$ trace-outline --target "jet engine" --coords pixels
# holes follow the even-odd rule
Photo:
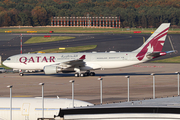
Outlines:
[[[47,74],[55,74],[61,71],[62,71],[62,69],[56,66],[48,65],[50,66],[45,66],[44,69],[44,73]]]

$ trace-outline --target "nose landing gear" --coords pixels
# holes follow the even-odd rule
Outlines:
[[[19,70],[19,74],[20,76],[24,76],[24,74],[22,70]]]
[[[24,73],[19,73],[20,76],[24,76]]]

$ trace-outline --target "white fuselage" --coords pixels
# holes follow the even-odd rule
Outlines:
[[[116,68],[129,66],[131,65],[140,63],[145,61],[149,59],[145,58],[141,61],[139,61],[136,57],[137,53],[133,52],[110,52],[106,52],[104,53],[55,53],[37,54],[23,54],[15,55],[10,57],[5,61],[2,63],[5,65],[12,68],[19,69],[26,69],[41,70],[45,67],[43,66],[51,65],[60,64],[64,62],[78,59],[83,55],[87,56],[86,57],[84,60],[85,64],[85,66],[81,67],[81,70],[90,70],[104,68]]]
[[[42,98],[12,98],[12,119],[15,120],[37,120],[37,118],[42,118]],[[72,100],[70,99],[66,99],[58,98],[60,99],[54,98],[44,98],[44,118],[54,118],[54,115],[58,115],[59,113],[60,108],[72,108]],[[10,98],[0,98],[0,120],[9,120],[10,118]],[[74,100],[74,106],[77,107],[91,105],[93,104],[87,102],[76,100]]]

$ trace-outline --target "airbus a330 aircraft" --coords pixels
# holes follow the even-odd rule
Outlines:
[[[40,97],[38,98],[12,98],[12,119],[15,120],[37,120],[37,118],[42,118],[42,98]],[[54,118],[54,115],[58,115],[60,108],[72,108],[72,99],[53,98],[44,98],[44,118]],[[10,120],[10,98],[0,98],[0,120]],[[93,105],[93,104],[86,102],[78,100],[74,100],[74,107],[78,107],[82,106]]]
[[[159,26],[159,27],[147,40],[143,45],[136,50],[135,50],[131,52],[108,52],[102,53],[104,52],[80,53],[56,53],[34,54],[20,54],[12,56],[6,59],[3,63],[6,67],[7,66],[11,68],[22,70],[44,70],[45,74],[54,74],[60,72],[66,73],[71,72],[75,72],[75,76],[77,77],[82,76],[87,76],[89,75],[94,77],[95,73],[89,71],[92,70],[110,68],[117,68],[124,67],[132,65],[137,64],[153,59],[157,57],[166,55],[166,52],[161,52],[162,49],[167,35],[170,24],[171,23],[164,23]],[[19,75],[23,75],[22,71]],[[87,71],[83,74],[82,71]]]

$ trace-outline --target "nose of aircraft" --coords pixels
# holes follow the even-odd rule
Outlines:
[[[4,60],[2,64],[6,66],[7,64],[7,60],[5,60],[5,62]]]

